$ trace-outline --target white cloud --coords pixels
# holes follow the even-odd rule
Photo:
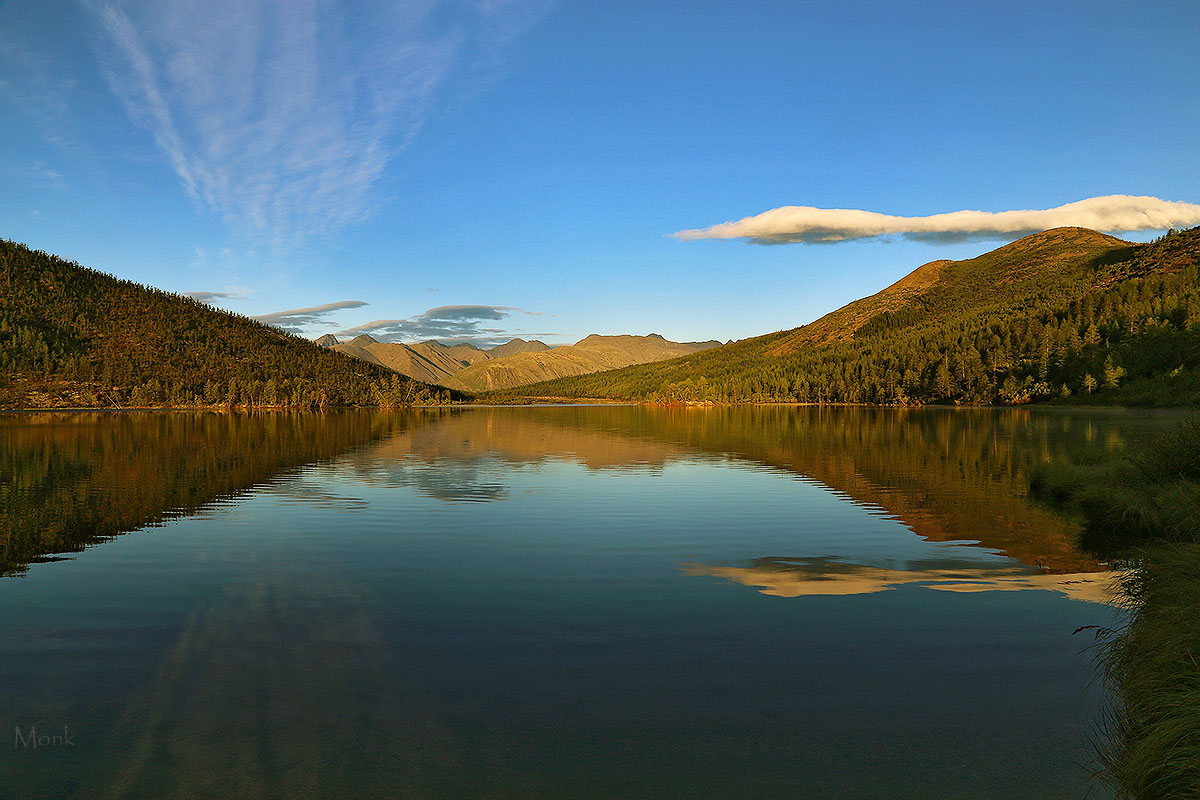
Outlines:
[[[336,326],[335,322],[329,321],[326,317],[336,311],[362,307],[368,305],[366,301],[352,300],[343,300],[310,307],[277,312],[251,317],[255,320],[292,333],[302,333],[313,325]]]
[[[1200,205],[1145,196],[1112,195],[1091,198],[1044,210],[1019,210],[992,212],[966,210],[920,217],[904,217],[854,209],[825,209],[803,206],[784,206],[753,216],[700,229],[683,230],[670,235],[682,241],[701,239],[744,239],[757,244],[808,243],[828,243],[890,235],[901,235],[907,238],[946,242],[980,239],[1006,239],[1061,226],[1075,226],[1110,232],[1125,232],[1200,225]]]
[[[282,248],[311,235],[328,234],[369,215],[376,202],[371,190],[390,159],[415,135],[430,114],[435,93],[453,73],[489,51],[497,37],[512,37],[508,27],[516,13],[499,16],[488,4],[449,4],[429,0],[349,7],[321,0],[131,0],[93,6],[102,31],[100,53],[106,77],[132,119],[149,131],[190,195],[254,239]]]

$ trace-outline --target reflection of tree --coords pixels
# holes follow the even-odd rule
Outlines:
[[[513,469],[565,458],[594,469],[656,471],[673,462],[698,458],[733,458],[817,481],[874,512],[896,517],[923,538],[938,541],[970,539],[1053,573],[1091,572],[1101,567],[1075,549],[1077,525],[1025,500],[1026,474],[1033,464],[1064,459],[1078,446],[1119,448],[1132,425],[1130,416],[1065,411],[761,407],[674,409],[639,407],[557,407],[303,414],[148,413],[144,414],[41,414],[4,417],[0,425],[0,574],[19,572],[30,562],[178,516],[271,481],[267,490],[283,497],[345,508],[358,507],[355,498],[333,497],[319,481],[270,480],[305,464],[347,454],[340,467],[369,485],[411,487],[432,498],[460,501],[485,501],[506,498],[505,476]]]
[[[700,564],[683,564],[686,574],[718,577],[758,589],[762,594],[782,597],[859,595],[888,591],[907,584],[915,584],[942,591],[961,592],[1031,590],[1050,590],[1074,599],[1097,603],[1112,603],[1116,601],[1115,588],[1117,572],[1097,572],[1066,574],[1039,574],[1029,567],[952,561],[946,563],[916,562],[899,567],[885,567],[851,563],[827,558],[760,558],[743,567]]]
[[[654,467],[698,455],[735,458],[815,480],[875,512],[895,517],[923,538],[935,541],[974,540],[1049,572],[1090,572],[1102,567],[1076,548],[1077,524],[1026,500],[1028,471],[1036,464],[1064,460],[1081,447],[1119,448],[1138,425],[1151,426],[1155,421],[1116,413],[1042,409],[891,409],[848,407],[761,406],[722,408],[602,407],[507,408],[423,413],[426,425],[410,427],[371,452],[372,457],[398,457],[402,452],[468,462],[486,455],[519,464],[537,463],[549,457],[572,458],[592,468],[619,469]]]
[[[403,416],[375,412],[312,414],[166,413],[84,414],[52,413],[3,417],[0,426],[0,574],[15,574],[47,554],[77,551],[118,534],[196,512],[205,505],[225,499],[309,463],[328,459],[384,436]]]

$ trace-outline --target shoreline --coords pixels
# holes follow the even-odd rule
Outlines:
[[[301,408],[281,405],[269,406],[193,406],[107,407],[61,406],[0,408],[0,414],[69,413],[211,412],[215,413],[252,412],[324,413],[361,410],[392,411],[427,409],[464,409],[594,407],[638,407],[672,409],[699,409],[767,407],[804,408],[853,408],[903,410],[937,409],[958,410],[1044,409],[1101,411],[1180,412],[1200,413],[1196,405],[1145,406],[1100,404],[1096,405],[1053,403],[1008,405],[1004,404],[950,404],[888,405],[861,403],[761,402],[741,403],[655,403],[591,398],[576,400],[564,398],[529,398],[528,402],[466,402],[439,404],[420,404],[408,406],[328,406],[324,408]]]

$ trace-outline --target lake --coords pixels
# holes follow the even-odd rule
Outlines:
[[[1168,413],[1057,409],[671,408],[573,406],[285,414],[161,412],[1,415],[0,706],[0,794],[6,797],[554,797],[1075,798],[1105,796],[1088,781],[1102,693],[1093,678],[1090,626],[1112,626],[1111,571],[1074,545],[1079,525],[1025,498],[1029,468],[1093,450],[1123,448],[1177,419]]]

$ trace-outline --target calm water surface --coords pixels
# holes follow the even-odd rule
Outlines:
[[[676,409],[566,407],[281,416],[193,413],[4,415],[0,426],[0,795],[7,797],[563,797],[1064,798],[1105,796],[1089,785],[1090,739],[1100,703],[1083,626],[1113,624],[1106,567],[1075,548],[1076,525],[1024,499],[1028,469],[1081,451],[1120,448],[1172,423],[1172,415],[1068,410]],[[13,734],[64,735],[71,740],[30,748]]]

